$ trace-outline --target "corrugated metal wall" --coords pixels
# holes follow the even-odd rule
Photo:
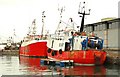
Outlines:
[[[111,48],[118,48],[118,39],[119,41],[118,36],[118,29],[109,29],[108,32],[108,47]]]
[[[119,42],[120,40],[118,34],[119,36],[120,26],[120,19],[117,19],[117,21],[111,20],[113,21],[108,22],[110,21],[106,22],[108,23],[107,25],[105,21],[104,23],[101,22],[92,24],[88,24],[87,26],[85,26],[86,33],[87,32],[90,33],[88,32],[93,32],[99,37],[103,38],[104,40],[104,48],[107,48],[116,49],[120,48]],[[94,27],[94,32],[92,28],[92,27]]]

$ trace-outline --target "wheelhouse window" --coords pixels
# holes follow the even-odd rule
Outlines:
[[[59,43],[59,47],[62,47],[64,44],[65,43]]]

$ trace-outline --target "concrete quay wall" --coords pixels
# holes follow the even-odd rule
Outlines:
[[[5,55],[18,56],[19,54],[19,50],[2,50],[1,52],[0,50],[0,55]]]

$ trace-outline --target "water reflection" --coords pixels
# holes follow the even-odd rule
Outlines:
[[[43,67],[40,63],[40,58],[32,58],[20,56],[19,58],[19,62],[21,66],[24,66],[28,67],[21,70],[26,70],[30,72],[29,74],[32,75],[53,75],[54,73],[54,75],[58,73],[56,72],[55,71],[48,68],[48,66],[44,66],[43,64]]]
[[[32,71],[39,70],[37,71],[42,70],[47,70],[47,66],[40,66],[40,58],[36,58],[22,57],[23,56],[19,57],[19,63],[22,65],[24,65],[28,67],[27,69],[30,71]]]
[[[20,64],[22,65],[26,65],[28,67],[27,70],[37,73],[39,72],[40,74],[41,70],[43,72],[44,71],[48,72],[52,71],[53,73],[53,71],[57,73],[56,74],[67,76],[71,76],[86,75],[105,75],[106,74],[106,70],[104,66],[80,66],[66,67],[62,67],[62,68],[58,66],[49,66],[41,65],[40,62],[40,58],[32,58],[24,57],[20,57]]]
[[[92,66],[75,66],[71,67],[62,67],[64,68],[58,67],[53,67],[58,73],[59,71],[61,75],[66,76],[84,76],[82,75],[90,76],[97,75],[101,75],[101,77],[103,77],[103,75],[106,75],[106,68],[105,70],[104,66],[98,66],[100,67]]]
[[[119,66],[108,65],[106,66],[79,66],[67,67],[51,66],[41,65],[40,62],[40,58],[31,58],[25,57],[19,56],[21,57],[15,56],[0,56],[0,75],[51,75],[66,76],[80,76],[87,75],[87,77],[90,75],[90,77],[93,77],[93,75],[97,75],[98,76],[99,74],[99,77],[104,77],[102,76],[109,77],[110,75],[114,75],[118,76],[119,74],[119,70],[120,72]]]
[[[0,56],[0,74],[5,75],[19,75],[23,73],[21,72],[19,72],[19,60],[17,56]]]

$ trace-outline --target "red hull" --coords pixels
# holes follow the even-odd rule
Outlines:
[[[20,49],[19,53],[20,52],[19,54],[23,56],[27,56],[40,57],[47,57],[47,51],[46,53],[47,49],[47,45],[46,47],[47,42],[45,41],[40,41],[42,42],[37,42],[29,44],[25,46],[21,46]]]
[[[51,58],[61,60],[72,60],[75,62],[73,63],[80,64],[95,64],[99,65],[103,64],[106,58],[106,52],[105,52],[101,50],[100,51],[96,50],[92,50],[82,51],[84,50],[73,51],[69,52],[71,51],[62,51],[62,54],[59,53],[59,51],[50,50],[52,51],[48,53],[48,58]],[[53,56],[53,51],[54,52],[57,52],[55,53],[54,54]]]

